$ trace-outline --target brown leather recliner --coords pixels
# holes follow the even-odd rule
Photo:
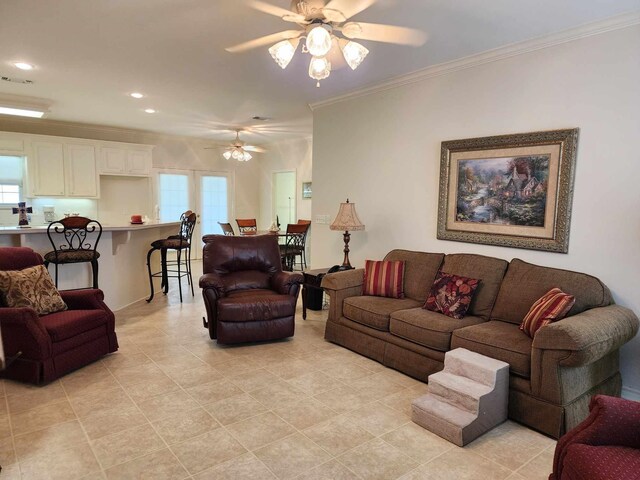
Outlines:
[[[200,279],[207,316],[203,321],[212,339],[216,339],[221,344],[228,344],[279,339],[293,336],[296,304],[300,286],[303,281],[302,273],[282,272],[280,252],[276,236],[269,235],[247,236],[242,237],[218,235],[209,235],[202,237],[205,244],[203,251],[203,274]]]

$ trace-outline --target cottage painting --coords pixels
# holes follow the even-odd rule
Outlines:
[[[456,221],[500,225],[511,225],[537,227],[544,227],[547,207],[547,190],[549,175],[550,155],[530,155],[526,156],[459,160],[458,165],[458,183],[456,203]]]

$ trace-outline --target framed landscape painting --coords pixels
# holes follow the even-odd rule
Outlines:
[[[578,129],[559,130],[457,140],[442,142],[438,215],[438,239],[567,253],[568,247],[578,133]]]

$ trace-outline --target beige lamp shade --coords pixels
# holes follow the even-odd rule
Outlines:
[[[365,226],[359,219],[355,209],[355,203],[350,203],[348,199],[345,203],[341,203],[338,213],[334,221],[330,226],[330,230],[347,231],[360,231],[365,230]]]

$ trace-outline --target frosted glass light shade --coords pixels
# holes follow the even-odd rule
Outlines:
[[[313,56],[310,62],[309,71],[309,76],[314,79],[318,81],[326,78],[330,75],[331,69],[331,63],[324,57],[317,57]]]
[[[243,154],[243,161],[249,161],[252,157],[253,156],[249,153],[245,151]]]
[[[331,36],[327,29],[319,25],[310,30],[307,35],[306,42],[306,48],[312,56],[321,57],[327,54],[331,48],[332,44]]]
[[[343,55],[345,60],[352,70],[355,70],[362,62],[368,54],[369,50],[362,45],[356,42],[352,41],[348,41],[345,45],[341,41],[341,47]]]
[[[294,39],[292,40],[284,40],[275,44],[269,48],[269,52],[274,60],[282,69],[286,68],[292,59],[299,43],[299,39]]]
[[[227,160],[229,160],[231,158],[232,154],[232,152],[228,150],[223,153],[223,157]]]

